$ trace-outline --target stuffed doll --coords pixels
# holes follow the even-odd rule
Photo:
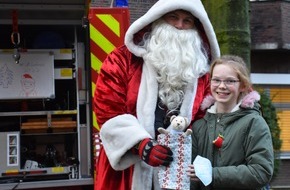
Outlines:
[[[184,133],[184,135],[187,136],[191,134],[192,132],[192,130],[190,129],[188,129],[184,132],[184,131],[188,126],[189,125],[188,120],[186,117],[179,116],[173,115],[172,117],[171,115],[170,122],[171,122],[170,126],[166,129],[160,127],[159,126],[158,131],[160,134],[177,133]]]

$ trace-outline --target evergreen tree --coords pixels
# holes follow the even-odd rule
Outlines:
[[[279,169],[280,162],[280,160],[278,157],[282,145],[282,141],[280,138],[280,128],[278,124],[278,119],[276,109],[271,100],[267,92],[265,91],[260,90],[261,99],[260,102],[263,116],[267,123],[270,129],[272,137],[274,153],[275,154],[274,171],[274,178],[277,174]]]

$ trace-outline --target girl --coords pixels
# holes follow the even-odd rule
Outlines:
[[[210,87],[212,95],[205,98],[202,104],[202,109],[207,109],[206,115],[201,119],[195,122],[192,127],[193,133],[193,160],[198,155],[208,158],[211,162],[212,166],[212,181],[210,185],[205,187],[198,178],[195,173],[194,166],[190,165],[187,172],[192,181],[192,186],[193,190],[200,189],[263,189],[269,182],[273,173],[273,164],[274,160],[271,136],[268,126],[261,114],[259,105],[257,102],[261,98],[257,92],[252,90],[249,73],[243,60],[239,56],[225,55],[213,61],[210,71],[211,82]]]

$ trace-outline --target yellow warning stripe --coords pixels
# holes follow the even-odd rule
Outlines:
[[[94,42],[95,43],[105,52],[108,54],[113,51],[113,49],[116,47],[102,34],[91,24],[90,25],[90,37]]]
[[[117,20],[110,14],[97,14],[96,17],[98,17],[107,27],[119,37],[120,37],[120,25],[118,21],[119,20]]]
[[[91,54],[91,68],[95,71],[99,73],[102,63],[98,57],[96,57],[92,52]]]
[[[93,81],[91,84],[92,92],[91,90],[92,94],[92,97],[94,97],[94,93],[96,88],[96,85]]]
[[[95,112],[93,112],[93,125],[99,132],[100,129],[98,124],[97,121]]]
[[[95,112],[94,111],[92,112],[93,118],[92,117],[93,127],[96,128],[99,132],[99,127],[97,121]],[[92,97],[94,97],[94,93],[96,88],[96,85],[93,81],[91,84],[92,92],[91,90],[92,94]]]
[[[115,47],[111,41],[113,39],[111,39],[105,35],[107,34],[102,34],[94,25],[90,24],[90,39],[101,49],[107,54],[111,53],[115,48]],[[119,38],[121,34],[120,25],[119,21],[114,18],[111,14],[96,14],[95,16],[105,25]],[[98,74],[100,70],[102,65],[102,61],[99,58],[97,52],[94,52],[91,48],[91,69],[97,72]],[[100,129],[98,124],[97,121],[95,112],[93,112],[93,119],[92,117],[93,127],[95,128],[99,131]],[[91,86],[92,97],[94,97],[94,93],[96,88],[96,84],[92,81]]]

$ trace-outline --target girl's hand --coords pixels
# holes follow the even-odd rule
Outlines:
[[[188,176],[189,176],[192,181],[200,181],[200,179],[196,176],[194,166],[193,165],[189,165],[189,167],[186,171]]]

